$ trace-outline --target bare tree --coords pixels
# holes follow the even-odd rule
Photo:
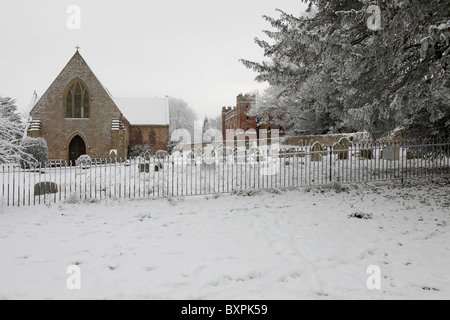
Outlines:
[[[180,99],[174,98],[171,97],[169,101],[170,113],[170,135],[174,131],[178,129],[185,129],[189,131],[193,137],[194,134],[194,124],[197,119],[197,115],[193,109],[184,101]]]

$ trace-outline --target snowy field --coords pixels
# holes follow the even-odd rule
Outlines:
[[[282,299],[450,299],[450,185],[447,179],[428,183],[412,182],[406,184],[382,182],[341,188],[309,187],[296,190],[251,191],[232,195],[205,196],[151,200],[104,200],[98,203],[71,204],[65,203],[34,207],[4,208],[0,212],[0,299]],[[81,290],[69,291],[66,286],[69,265],[78,265],[81,270]],[[381,267],[381,290],[369,290],[367,268],[372,265]],[[363,214],[373,219],[348,218],[355,213]]]

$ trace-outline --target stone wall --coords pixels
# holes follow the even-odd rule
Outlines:
[[[331,146],[339,142],[342,138],[346,138],[352,143],[363,143],[368,142],[368,135],[362,131],[361,133],[341,134],[316,135],[312,135],[291,137],[286,137],[282,140],[282,144],[288,146],[312,146],[313,144],[318,142],[322,145]]]

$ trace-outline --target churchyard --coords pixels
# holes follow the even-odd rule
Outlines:
[[[280,148],[265,147],[235,148],[228,149],[222,146],[184,151],[176,151],[171,155],[146,156],[128,160],[114,159],[94,160],[72,166],[62,162],[57,164],[22,169],[19,165],[1,165],[0,170],[0,191],[3,206],[27,206],[65,201],[90,200],[94,201],[106,198],[153,198],[231,193],[240,190],[254,189],[259,190],[274,188],[293,188],[334,183],[357,183],[377,181],[404,181],[412,179],[434,178],[448,175],[450,171],[450,143],[424,143],[404,142],[381,144],[350,143],[347,139],[343,138],[331,147],[317,143],[311,146]]]

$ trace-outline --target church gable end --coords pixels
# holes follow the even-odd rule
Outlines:
[[[90,145],[86,147],[85,153],[94,158],[105,158],[109,156],[111,150],[117,150],[119,157],[126,157],[128,122],[123,117],[121,112],[107,91],[94,74],[78,51],[77,52],[31,111],[32,120],[41,126],[33,126],[34,130],[28,133],[32,136],[39,136],[45,138],[47,142],[51,159],[60,159],[68,161],[71,157],[67,141],[75,132],[79,132],[85,138],[90,141]],[[120,130],[112,130],[113,121],[118,120],[123,123]],[[83,147],[78,149],[84,151]]]

